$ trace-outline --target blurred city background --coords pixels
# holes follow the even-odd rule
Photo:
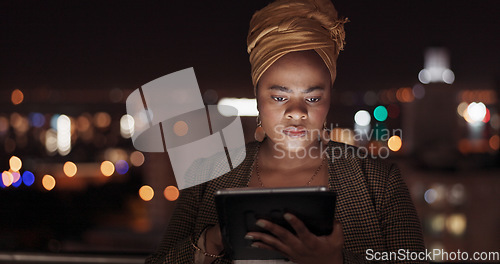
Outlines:
[[[36,262],[44,256],[73,255],[108,255],[108,262],[125,263],[124,259],[137,262],[154,250],[161,239],[178,195],[174,177],[167,153],[143,153],[135,150],[130,138],[134,131],[126,112],[125,101],[131,92],[154,79],[193,66],[205,104],[232,103],[249,111],[247,115],[241,117],[246,140],[251,142],[256,124],[252,107],[253,91],[246,47],[246,36],[251,15],[270,1],[202,1],[147,3],[136,1],[0,1],[0,189],[0,261],[10,261],[15,255]],[[346,47],[340,54],[329,122],[333,127],[347,131],[339,140],[349,141],[348,135],[375,132],[369,139],[349,143],[367,147],[400,167],[422,221],[427,248],[470,252],[499,251],[500,243],[500,105],[499,101],[500,85],[500,1],[350,1],[342,0],[333,2],[341,16],[348,16]],[[110,260],[114,255],[126,258]]]

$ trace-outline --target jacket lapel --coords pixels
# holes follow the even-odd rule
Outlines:
[[[330,142],[329,176],[329,189],[337,192],[337,203],[336,207],[335,218],[342,223],[343,227],[345,243],[345,247],[350,250],[364,252],[368,248],[383,250],[386,246],[382,234],[373,199],[370,196],[366,179],[361,165],[361,161],[353,155],[358,149],[347,145],[334,142]]]
[[[203,224],[202,228],[208,225],[214,225],[218,223],[218,218],[215,203],[214,195],[217,190],[227,188],[238,188],[247,187],[252,171],[253,164],[259,143],[257,142],[253,142],[247,145],[246,156],[243,162],[238,166],[228,173],[213,180],[207,183],[206,190],[202,201],[203,205],[199,208],[205,211],[203,215],[206,217],[202,220]]]

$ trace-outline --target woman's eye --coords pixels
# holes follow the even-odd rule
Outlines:
[[[276,101],[281,102],[286,101],[286,98],[277,96],[273,96],[272,98]]]
[[[320,98],[307,98],[306,101],[311,102],[313,103],[321,101],[320,100]]]

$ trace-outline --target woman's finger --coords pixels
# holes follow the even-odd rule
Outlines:
[[[272,222],[262,219],[257,221],[256,225],[267,230],[274,235],[258,232],[251,232],[247,234],[246,238],[248,239],[259,240],[268,245],[274,248],[278,251],[287,256],[302,252],[304,247],[299,239],[293,234],[288,230],[281,226]]]
[[[257,221],[256,225],[269,231],[286,244],[292,247],[296,245],[300,244],[300,241],[295,235],[285,228],[279,225],[272,222],[265,220],[261,219]]]
[[[309,231],[309,230],[301,220],[294,215],[290,213],[286,213],[285,212],[284,217],[288,222],[294,229],[296,233],[298,238],[305,244],[309,247],[314,245],[316,241],[316,236]]]
[[[256,246],[260,248],[264,248],[272,250],[277,251],[285,255],[289,255],[290,251],[291,252],[290,248],[277,238],[271,235],[265,233],[257,232],[250,232],[245,235],[245,239],[258,240],[251,245]]]

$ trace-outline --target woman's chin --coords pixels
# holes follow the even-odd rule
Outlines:
[[[274,145],[274,148],[277,150],[288,152],[290,155],[297,156],[296,154],[300,154],[300,156],[304,156],[304,152],[305,150],[307,154],[308,149],[315,143],[318,143],[316,142],[312,142],[307,140],[301,139],[291,138],[293,139],[286,139],[278,141],[273,141]]]

